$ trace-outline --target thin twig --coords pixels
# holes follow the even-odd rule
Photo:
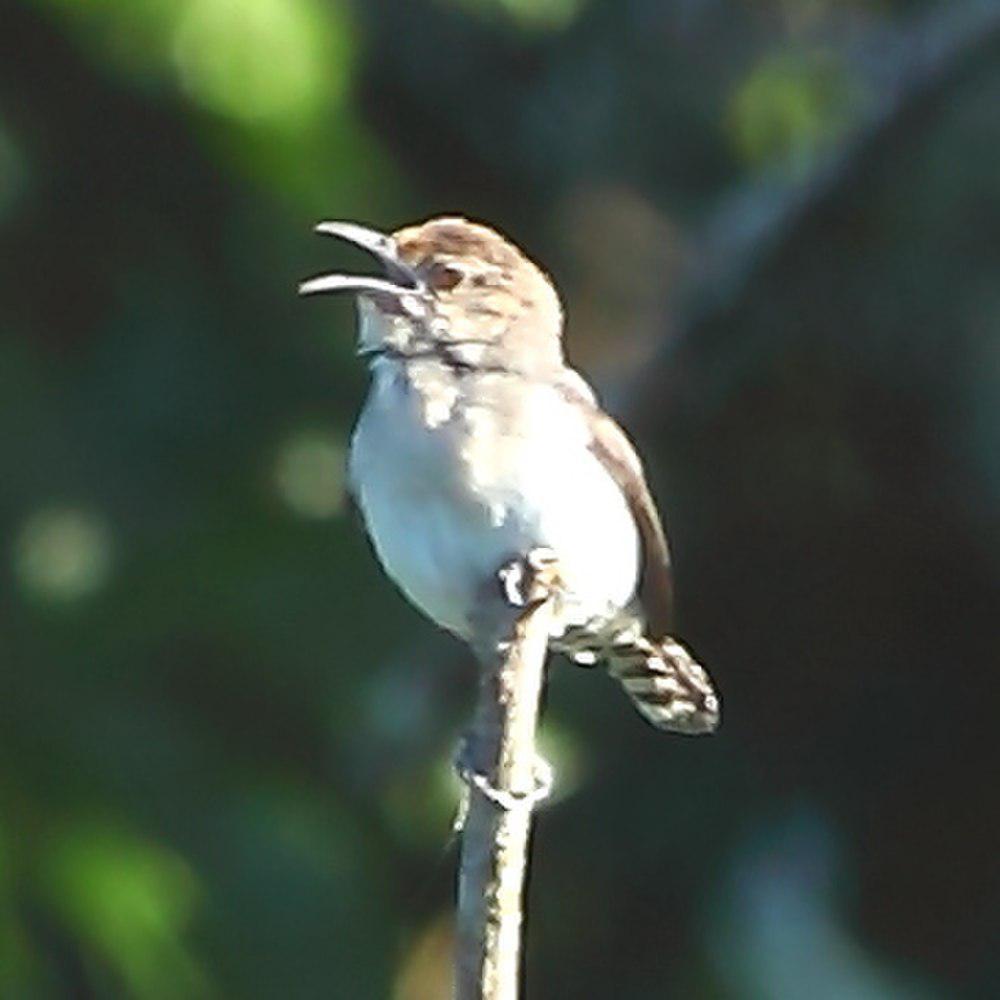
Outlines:
[[[547,792],[539,783],[535,736],[552,615],[551,585],[539,575],[532,578],[527,610],[518,616],[509,642],[502,643],[496,655],[483,664],[473,728],[463,749],[462,760],[470,797],[463,831],[458,893],[456,971],[456,997],[460,1000],[515,1000],[519,992],[523,900],[533,805]]]

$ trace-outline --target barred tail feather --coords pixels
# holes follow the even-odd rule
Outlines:
[[[639,712],[656,728],[686,734],[701,734],[713,732],[720,723],[720,700],[707,673],[686,648],[673,638],[652,639],[645,636],[643,622],[636,617],[626,614],[617,620],[597,625],[571,627],[550,641],[552,648],[564,653],[580,666],[592,667],[604,661],[610,675],[618,679]]]
[[[720,706],[719,699],[706,672],[685,647],[672,638],[653,641],[629,630],[617,637],[606,653],[609,673],[620,681],[638,711],[656,728],[687,734],[700,734],[714,731],[720,722]]]

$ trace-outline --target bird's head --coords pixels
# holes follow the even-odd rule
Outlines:
[[[501,367],[528,373],[542,372],[562,364],[561,334],[562,312],[558,296],[548,277],[512,243],[487,226],[456,217],[443,217],[406,227],[389,235],[349,222],[322,222],[315,229],[322,234],[336,236],[370,252],[382,266],[383,276],[371,276],[330,273],[311,278],[300,285],[300,294],[308,295],[340,291],[357,292],[360,318],[359,352],[413,357],[437,352],[456,363],[473,367]]]

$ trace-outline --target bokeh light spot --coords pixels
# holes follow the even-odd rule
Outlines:
[[[351,46],[349,26],[341,8],[335,4],[320,5],[310,0],[192,0],[176,31],[174,54],[182,85],[196,102],[226,118],[287,124],[311,117],[323,104],[336,103],[344,94],[348,78]]]
[[[112,534],[108,523],[98,515],[78,508],[66,507],[41,510],[30,516],[16,534],[13,554],[15,575],[24,591],[33,596],[50,602],[67,602],[79,599],[99,590],[108,580],[112,562]]]
[[[526,30],[552,30],[565,28],[575,21],[583,9],[585,0],[451,0],[457,5],[473,9],[485,14],[500,14]]]
[[[452,969],[455,941],[453,924],[449,915],[442,915],[437,917],[420,931],[405,957],[397,978],[393,994],[393,1000],[425,1000],[453,995],[453,973]]]
[[[584,745],[573,731],[550,720],[544,723],[538,734],[538,751],[552,766],[556,779],[549,802],[560,801],[574,795],[586,782],[590,769],[589,756]]]
[[[730,106],[730,129],[739,153],[750,162],[782,165],[795,174],[808,170],[818,153],[832,145],[853,122],[860,105],[859,93],[837,60],[824,52],[773,55],[765,58],[749,75],[735,93]]]
[[[295,514],[307,519],[327,519],[343,511],[345,498],[345,446],[340,436],[331,431],[309,430],[298,432],[286,440],[279,449],[274,469],[274,483],[280,497]]]
[[[386,784],[381,799],[384,820],[399,840],[416,848],[438,848],[450,829],[458,812],[462,786],[456,774],[449,753],[442,753],[433,758],[415,761],[414,766],[399,770]]]
[[[146,842],[117,829],[84,822],[53,838],[44,851],[40,865],[40,879],[50,906],[90,949],[117,970],[128,986],[128,995],[148,997],[184,996],[197,998],[207,994],[203,974],[184,947],[183,938],[201,899],[201,890],[192,871],[181,857],[156,843]]]

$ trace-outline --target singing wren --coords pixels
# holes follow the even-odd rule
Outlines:
[[[706,673],[682,644],[671,636],[671,566],[666,536],[635,448],[618,424],[603,411],[591,386],[565,361],[562,345],[563,311],[554,283],[518,247],[490,227],[458,217],[440,217],[387,234],[349,222],[321,222],[315,230],[364,248],[380,263],[383,275],[322,274],[300,284],[304,295],[344,291],[356,293],[359,316],[358,350],[370,367],[370,389],[353,434],[348,465],[351,489],[382,567],[410,601],[428,617],[476,648],[483,644],[481,603],[500,567],[541,548],[552,551],[559,569],[560,597],[549,646],[581,664],[605,663],[645,718],[659,728],[687,734],[711,732],[719,723],[720,702]]]

